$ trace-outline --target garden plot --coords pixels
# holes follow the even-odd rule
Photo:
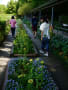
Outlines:
[[[26,56],[24,55],[29,56],[33,56],[31,57],[36,56],[38,55],[37,51],[34,46],[31,39],[30,38],[27,34],[25,30],[26,29],[21,28],[23,29],[20,28],[17,28],[16,37],[14,41],[13,42],[13,47],[12,51],[11,56]]]
[[[36,90],[34,89],[39,90],[59,90],[52,77],[50,76],[52,75],[48,72],[47,67],[44,62],[41,58],[37,58],[33,60],[34,59],[28,59],[25,57],[26,58],[21,58],[18,60],[11,60],[10,64],[9,62],[8,71],[8,80],[6,81],[6,85],[5,90],[11,90],[9,89],[14,90]]]
[[[52,48],[52,52],[60,58],[60,59],[65,65],[66,66],[68,67],[68,39],[64,38],[61,36],[55,36],[57,35],[53,36],[50,42],[50,48]]]

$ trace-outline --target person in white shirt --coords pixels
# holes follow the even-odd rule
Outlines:
[[[41,35],[41,41],[42,39],[41,48],[43,50],[40,50],[40,53],[44,53],[44,55],[47,56],[48,56],[49,43],[50,36],[49,31],[49,26],[48,19],[47,18],[43,19],[45,18],[41,18],[41,20],[42,24],[40,25]],[[46,48],[46,52],[45,54],[44,51]]]

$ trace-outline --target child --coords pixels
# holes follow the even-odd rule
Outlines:
[[[40,25],[41,35],[41,41],[42,39],[41,48],[43,50],[40,50],[40,54],[41,53],[44,53],[45,57],[46,56],[48,56],[49,43],[50,36],[49,31],[49,25],[47,17],[46,19],[42,18],[41,19],[42,24]],[[45,54],[44,51],[44,49],[46,49],[46,53]]]
[[[34,16],[33,15],[32,22],[32,28],[35,39],[36,38],[37,30],[37,18]]]

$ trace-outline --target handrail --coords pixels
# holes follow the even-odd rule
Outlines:
[[[55,28],[60,30],[60,29],[64,31],[68,31],[68,29],[60,27],[55,26]]]

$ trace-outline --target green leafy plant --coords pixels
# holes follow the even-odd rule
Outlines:
[[[59,56],[60,55],[64,60],[64,62],[66,62],[68,61],[68,44],[68,40],[63,38],[64,37],[58,36],[53,36],[50,42],[50,48],[53,48],[50,50],[53,50],[53,52],[57,52]],[[67,60],[67,61],[66,61],[66,60]]]
[[[33,44],[31,40],[27,34],[24,28],[21,30],[22,29],[18,27],[17,32],[16,39],[14,41],[14,54],[24,54],[25,51],[25,54],[34,53],[34,49]]]
[[[50,89],[54,90],[58,88],[57,87],[56,84],[55,84],[53,79],[52,79],[50,74],[47,69],[47,67],[44,62],[44,61],[39,58],[33,59],[35,60],[31,59],[29,59],[25,58],[27,59],[22,59],[16,60],[10,63],[12,64],[9,65],[8,74],[8,78],[6,88],[5,90],[10,90],[11,87],[11,89],[22,90],[36,90],[34,89],[39,90],[45,90]]]
[[[11,14],[0,14],[0,42],[2,42],[5,38],[6,34],[7,36],[10,30],[9,19],[11,18]],[[8,24],[5,23],[8,22]]]

